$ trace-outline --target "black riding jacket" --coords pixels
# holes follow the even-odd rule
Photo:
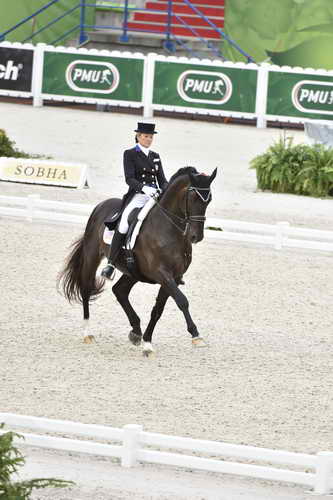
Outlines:
[[[148,157],[138,145],[133,148],[129,149],[124,152],[124,171],[126,183],[129,185],[129,189],[125,196],[127,201],[136,193],[140,193],[145,185],[159,188],[163,191],[167,188],[168,183],[165,177],[160,157],[158,153],[150,151]]]

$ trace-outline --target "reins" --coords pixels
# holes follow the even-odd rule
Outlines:
[[[189,215],[188,199],[190,191],[194,191],[202,200],[203,202],[208,204],[210,200],[211,196],[211,192],[210,188],[200,188],[192,186],[189,186],[186,191],[185,212],[185,217],[179,216],[162,207],[158,201],[156,201],[156,204],[160,210],[175,227],[185,236],[190,226],[191,222],[200,222],[204,223],[206,220],[206,216],[200,215]],[[186,225],[184,229],[178,226],[178,224],[172,220],[172,217],[181,223]],[[199,192],[203,191],[207,192],[206,198]]]

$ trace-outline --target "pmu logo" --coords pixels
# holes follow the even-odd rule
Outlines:
[[[304,113],[325,114],[333,114],[333,83],[313,80],[302,80],[295,85],[292,91],[292,102],[296,109]]]
[[[179,77],[177,83],[177,92],[184,101],[211,104],[224,104],[229,100],[232,94],[232,83],[229,77],[223,73],[212,72],[210,71],[189,70],[182,73]]]
[[[79,92],[89,92],[109,94],[115,91],[118,86],[120,77],[118,69],[113,64],[106,62],[102,62],[83,60],[76,60],[69,64],[66,70],[66,82],[72,90]]]
[[[20,71],[23,69],[23,64],[19,63],[16,67],[13,60],[8,60],[6,65],[7,66],[0,64],[0,79],[15,81],[18,79]]]

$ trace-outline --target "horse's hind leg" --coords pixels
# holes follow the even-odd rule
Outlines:
[[[143,336],[143,355],[148,357],[153,354],[154,350],[151,344],[152,336],[155,327],[162,314],[169,295],[161,286],[158,295],[156,299],[156,302],[151,312],[151,317],[148,325]]]
[[[83,314],[84,318],[83,323],[83,334],[84,340],[83,340],[85,344],[90,344],[95,342],[95,338],[93,334],[89,334],[89,325],[90,327],[89,320],[89,315],[90,317],[89,310],[89,295],[85,296],[83,296],[82,300],[83,310]]]
[[[123,309],[132,327],[132,330],[129,335],[129,339],[134,345],[138,345],[141,343],[142,335],[139,316],[136,313],[130,303],[128,297],[130,292],[132,288],[138,281],[124,274],[120,278],[117,282],[112,288],[112,290]]]

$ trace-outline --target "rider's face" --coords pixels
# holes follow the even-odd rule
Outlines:
[[[138,141],[141,146],[148,148],[151,146],[153,139],[153,134],[149,134],[139,133],[137,136]]]

